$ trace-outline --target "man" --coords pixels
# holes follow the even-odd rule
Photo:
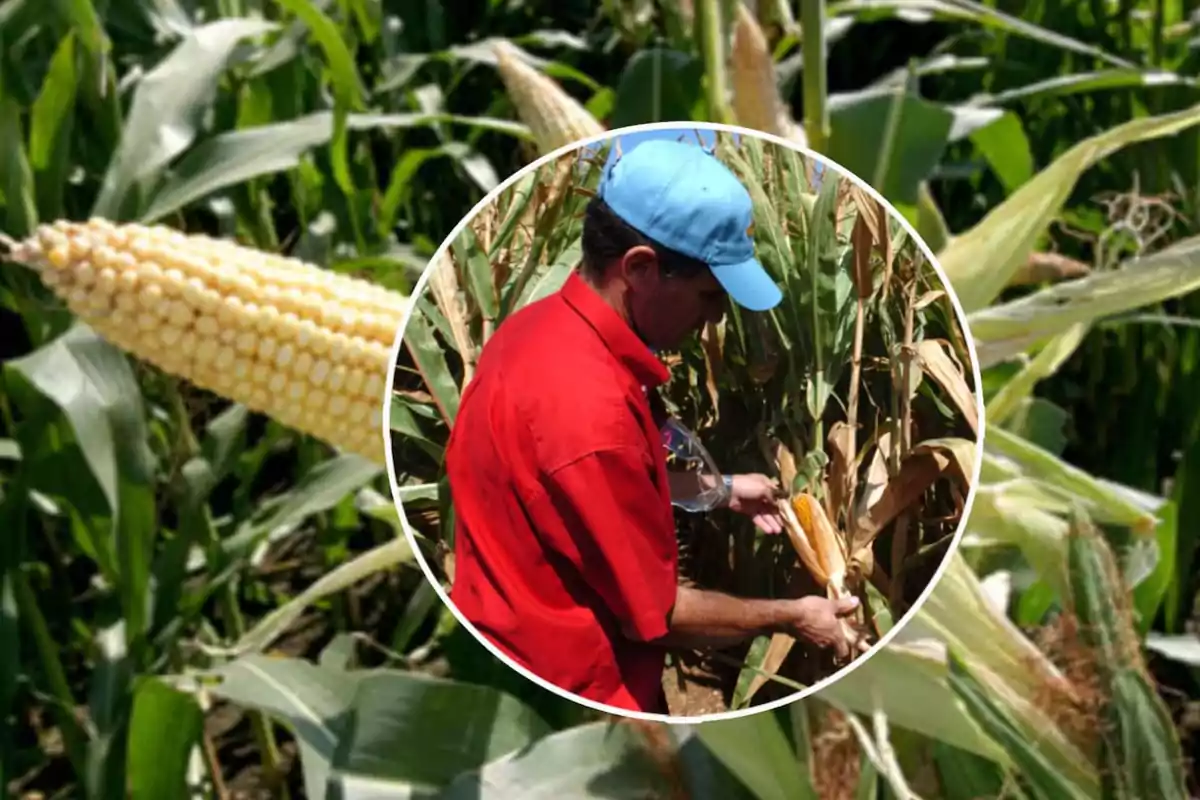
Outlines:
[[[756,260],[749,235],[753,207],[748,192],[725,166],[699,146],[651,139],[616,160],[587,209],[582,238],[582,264],[558,292],[509,316],[482,351],[474,378],[465,390],[446,456],[455,521],[453,603],[496,647],[534,674],[567,692],[617,708],[666,714],[662,680],[666,647],[721,646],[781,631],[844,655],[849,650],[838,622],[856,606],[815,596],[792,600],[743,599],[677,585],[677,547],[666,461],[650,397],[670,376],[653,351],[676,347],[688,336],[722,317],[727,296],[753,312],[777,305],[781,293]],[[773,483],[762,476],[734,476],[729,507],[755,518],[761,528],[778,532]]]

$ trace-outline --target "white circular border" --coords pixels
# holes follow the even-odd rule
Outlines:
[[[685,725],[734,719],[773,710],[803,699],[849,675],[885,647],[911,621],[940,581],[963,537],[978,488],[986,427],[982,377],[973,337],[957,295],[935,255],[911,223],[881,194],[860,178],[831,159],[795,142],[759,130],[720,123],[681,120],[627,126],[575,141],[538,158],[512,174],[486,195],[458,223],[430,258],[410,296],[409,309],[404,315],[389,357],[381,424],[390,492],[409,545],[422,571],[442,602],[475,639],[507,666],[539,686],[565,699],[601,712],[635,719]],[[917,244],[941,280],[958,318],[971,359],[976,388],[976,407],[979,424],[974,472],[961,519],[948,550],[930,582],[905,615],[861,657],[809,687],[777,700],[740,710],[690,717],[632,711],[599,703],[563,690],[511,660],[476,629],[451,601],[424,558],[400,500],[391,447],[390,413],[396,365],[408,322],[435,264],[468,224],[510,186],[535,169],[589,145],[632,133],[659,130],[695,131],[700,130],[721,131],[757,138],[800,153],[837,171],[875,199],[896,218]]]

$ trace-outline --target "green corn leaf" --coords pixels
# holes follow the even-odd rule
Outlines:
[[[12,98],[0,95],[0,194],[5,200],[4,229],[12,235],[23,236],[31,232],[38,222],[33,171],[23,144],[21,125],[22,114],[20,108]]]
[[[218,78],[241,41],[277,29],[275,23],[248,19],[222,19],[192,30],[174,50],[139,81],[129,113],[122,130],[120,144],[110,162],[91,213],[109,219],[122,219],[130,189],[147,186],[174,158],[182,153],[196,137],[201,117],[213,101]]]
[[[37,187],[38,205],[42,218],[56,218],[62,216],[64,195],[69,176],[75,116],[74,110],[80,77],[76,68],[77,48],[75,35],[73,31],[62,38],[51,62],[48,73],[31,110],[29,145],[30,166],[38,176]]]
[[[871,714],[876,709],[871,700],[873,693],[879,694],[881,706],[893,724],[936,740],[950,743],[1005,766],[1012,764],[1007,755],[966,712],[946,682],[946,664],[939,645],[931,640],[899,643],[894,639],[888,646],[875,652],[867,662],[821,689],[817,696],[821,699],[861,714]]]
[[[968,102],[972,105],[994,106],[1028,100],[1032,98],[1045,99],[1106,90],[1138,87],[1196,85],[1195,79],[1185,77],[1177,73],[1161,69],[1117,68],[1090,72],[1077,72],[1039,80],[1023,86],[994,93],[979,93]]]
[[[518,226],[534,197],[535,189],[541,182],[544,167],[540,166],[525,175],[510,187],[504,218],[492,241],[488,254],[489,259],[495,259],[504,249],[509,247]],[[497,202],[505,202],[501,198]]]
[[[439,797],[445,800],[469,800],[489,796],[551,800],[568,797],[585,799],[616,796],[632,797],[669,794],[671,790],[669,779],[654,762],[639,731],[631,725],[596,722],[582,725],[545,737],[532,745],[483,764],[478,771],[467,772],[455,779]]]
[[[189,676],[169,675],[162,680],[184,692],[202,689],[241,707],[260,710],[292,730],[298,742],[304,774],[305,795],[312,798],[345,797],[374,784],[391,790],[384,797],[428,796],[440,790],[465,771],[525,748],[549,732],[547,725],[527,705],[491,687],[446,680],[390,669],[348,670],[320,667],[301,659],[248,655],[222,666]]]
[[[918,200],[919,184],[933,172],[944,153],[954,125],[954,115],[946,108],[906,93],[904,87],[884,92],[873,91],[831,96],[830,101],[830,120],[832,133],[827,155],[852,173],[865,179],[892,203],[915,206]]]
[[[904,16],[907,21],[952,20],[971,23],[1009,35],[1028,39],[1046,46],[1091,57],[1122,67],[1133,67],[1131,63],[1096,46],[1029,22],[973,0],[838,0],[829,3],[829,16],[859,15],[869,18]]]
[[[222,655],[240,655],[253,651],[263,651],[276,639],[309,607],[320,599],[345,590],[370,576],[400,565],[411,563],[413,555],[407,538],[398,537],[363,553],[348,561],[312,583],[301,593],[267,615],[252,629],[242,636],[230,651],[221,651]]]
[[[986,404],[986,419],[990,425],[1002,425],[1018,411],[1024,401],[1031,396],[1037,383],[1054,375],[1079,347],[1091,327],[1082,323],[1071,327],[1049,341],[1018,374],[1008,379],[999,391]]]
[[[1068,776],[1060,772],[1039,748],[1032,744],[1009,715],[992,700],[984,686],[975,679],[961,657],[952,649],[948,654],[949,671],[948,682],[951,688],[989,735],[1004,747],[1018,768],[1022,779],[1031,786],[1037,797],[1047,800],[1058,798],[1073,800],[1089,800],[1098,796],[1072,781]]]
[[[704,724],[698,727],[697,736],[708,747],[714,758],[718,759],[750,789],[759,800],[775,800],[816,798],[815,791],[805,774],[795,768],[795,758],[790,744],[774,714],[761,713],[754,715]]]
[[[1025,310],[1033,301],[1016,301],[1015,308],[1004,312],[984,308],[998,295],[1025,260],[1060,209],[1083,172],[1112,153],[1137,142],[1171,135],[1200,122],[1200,105],[1179,112],[1133,120],[1078,143],[992,209],[978,225],[953,239],[937,256],[970,319],[973,335],[987,342],[1030,333],[1025,327],[1037,325],[1044,335],[1054,328],[1062,329],[1079,320],[1081,313],[1097,316],[1096,303],[1080,303],[1088,312],[1047,315],[1019,314],[1019,323],[1013,317],[1016,310]],[[1153,281],[1153,274],[1142,273],[1136,280],[1125,279],[1125,290],[1135,289],[1140,298],[1154,293],[1139,289],[1143,281]],[[1147,298],[1131,306],[1118,303],[1115,295],[1101,295],[1116,307],[1135,307],[1153,301]],[[1044,291],[1070,292],[1085,281],[1076,281]],[[1107,286],[1118,273],[1101,273]]]
[[[149,621],[150,564],[158,528],[155,499],[155,460],[149,445],[141,389],[124,354],[81,323],[33,353],[7,363],[4,368],[17,374],[58,407],[71,426],[86,463],[102,489],[108,504],[117,554],[121,598],[124,611],[126,640],[133,645],[146,631]]]
[[[411,354],[435,400],[442,418],[448,426],[452,426],[457,413],[460,400],[460,391],[451,374],[435,337],[433,329],[422,308],[415,304],[413,310],[408,316],[402,333],[404,345]]]
[[[191,751],[198,743],[203,726],[203,714],[194,697],[170,687],[154,678],[147,677],[140,680],[134,693],[129,733],[128,766],[129,792],[127,796],[132,800],[169,800],[189,797],[185,780]]]
[[[317,112],[293,120],[251,127],[221,134],[192,147],[154,190],[146,209],[139,218],[142,223],[157,221],[196,201],[222,189],[244,183],[256,178],[295,168],[303,155],[313,148],[329,142],[335,133],[334,115],[329,112]],[[400,129],[431,126],[444,121],[503,132],[520,134],[520,129],[483,118],[474,119],[443,114],[406,113],[402,114],[350,114],[345,121],[347,130]],[[457,150],[447,146],[438,150],[425,151],[431,155],[453,155]],[[395,209],[385,200],[385,219],[395,215]]]
[[[1000,427],[992,427],[987,431],[985,450],[1010,462],[1024,475],[1038,480],[1064,494],[1069,493],[1087,503],[1090,513],[1107,523],[1129,526],[1141,536],[1151,535],[1158,522],[1153,513],[1162,503],[1156,500],[1150,509],[1142,502],[1136,502],[1106,483],[1095,478],[1083,470],[1069,464],[1051,453]]]
[[[1046,492],[1038,483],[1024,479],[1016,479],[1001,484],[983,485],[977,488],[963,543],[973,547],[1016,546],[1041,578],[1057,589],[1064,590],[1061,569],[1066,557],[1065,544],[1068,524],[1061,514],[1065,509],[1065,501]]]
[[[957,652],[970,654],[972,674],[985,685],[992,698],[1055,767],[1073,782],[1084,785],[1094,778],[1087,758],[1035,700],[1045,686],[1062,680],[1062,673],[1016,626],[1007,616],[995,609],[984,592],[979,577],[968,566],[960,552],[954,550],[937,585],[917,612],[906,622],[894,641],[916,643],[931,639]],[[891,718],[897,718],[890,701],[892,691],[881,692],[882,710]],[[876,656],[855,673],[866,672],[865,679],[873,675]],[[951,740],[953,744],[965,747],[964,740]],[[876,679],[884,680],[881,670]]]
[[[1184,295],[1200,286],[1200,236],[1178,242],[1151,255],[1126,261],[1115,270],[1092,273],[1085,277],[1060,283],[1019,299],[970,314],[968,320],[977,345],[981,368],[985,368],[1017,354],[1049,337],[1064,334],[1080,324],[1089,324],[1109,316]]]

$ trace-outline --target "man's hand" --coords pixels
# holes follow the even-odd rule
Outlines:
[[[777,509],[776,501],[779,491],[778,482],[761,473],[732,475],[731,497],[728,506],[731,510],[751,517],[758,528],[768,534],[780,534],[783,530],[783,521]]]
[[[809,596],[798,599],[746,599],[711,591],[679,586],[677,590],[676,602],[668,617],[669,633],[653,641],[667,647],[704,648],[734,645],[761,635],[783,633],[813,644],[823,650],[833,649],[841,661],[848,657],[852,645],[861,652],[866,650],[865,643],[848,641],[845,619],[858,607],[858,599],[852,596],[834,602],[822,596]]]
[[[791,635],[809,642],[822,649],[833,648],[839,660],[845,660],[850,654],[850,649],[853,643],[847,640],[842,623],[842,618],[849,616],[858,608],[859,603],[858,598],[851,596],[834,601],[820,596],[807,596],[791,602],[794,614],[784,626]]]

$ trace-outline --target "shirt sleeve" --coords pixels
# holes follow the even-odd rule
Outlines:
[[[672,514],[651,478],[651,468],[643,449],[631,446],[615,446],[593,451],[547,473],[542,480],[549,521],[538,526],[548,546],[571,562],[619,621],[626,635],[646,641],[668,633],[667,617],[676,599],[676,541]]]

